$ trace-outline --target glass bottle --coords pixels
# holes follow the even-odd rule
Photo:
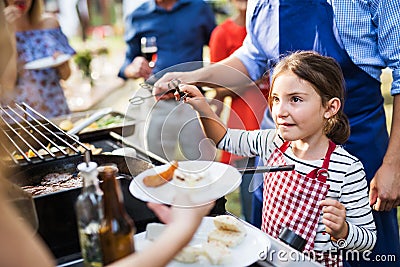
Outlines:
[[[101,224],[99,233],[104,265],[111,263],[128,255],[135,251],[134,244],[134,235],[136,231],[133,221],[129,216],[126,211],[123,204],[123,197],[119,182],[116,178],[118,169],[115,165],[106,165],[98,168],[100,178],[103,182],[102,187],[104,194],[104,217]]]
[[[83,186],[82,191],[76,202],[76,210],[78,227],[81,251],[85,267],[102,267],[102,258],[99,235],[99,230],[103,215],[102,199],[103,193],[100,188],[99,185],[97,166],[96,162],[90,162],[86,163],[82,163],[77,166],[83,179]]]

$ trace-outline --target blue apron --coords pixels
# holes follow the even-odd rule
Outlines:
[[[339,63],[343,71],[346,84],[346,99],[344,105],[344,110],[349,119],[351,128],[351,135],[349,139],[344,145],[345,149],[360,159],[364,166],[369,183],[380,166],[388,145],[389,139],[386,126],[386,119],[383,104],[383,99],[380,88],[381,84],[354,64],[344,49],[339,45],[333,30],[333,11],[331,5],[325,0],[281,0],[279,8],[279,54],[284,55],[291,51],[302,50],[313,50],[336,59]],[[378,234],[377,242],[373,251],[369,258],[374,259],[376,255],[396,255],[396,260],[400,261],[400,253],[399,234],[396,214],[398,210],[394,209],[390,212],[373,212]],[[351,262],[351,266],[377,266],[375,261],[361,261],[359,262]],[[397,262],[379,262],[379,266],[398,266]],[[258,191],[254,196],[259,198],[262,192]],[[258,208],[259,203],[255,203],[254,208]],[[261,213],[258,209],[257,213]]]

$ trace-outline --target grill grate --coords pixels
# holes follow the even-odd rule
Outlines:
[[[27,104],[23,103],[19,104],[17,103],[11,106],[0,107],[2,127],[0,133],[2,135],[0,139],[0,146],[2,162],[9,166],[22,166],[60,158],[80,155],[86,151],[90,151],[88,147],[79,141],[78,138],[65,132]]]

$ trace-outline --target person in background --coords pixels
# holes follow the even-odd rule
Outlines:
[[[196,69],[203,66],[203,47],[208,44],[211,33],[215,26],[214,14],[208,4],[202,0],[153,0],[145,2],[137,8],[126,18],[125,38],[127,48],[125,60],[119,72],[119,77],[126,79],[133,79],[144,78],[149,83],[153,83],[162,72],[169,69]],[[145,144],[148,150],[167,159],[187,159],[191,160],[200,159],[212,160],[215,156],[215,147],[206,140],[196,119],[195,112],[185,105],[180,105],[174,101],[165,101],[154,105],[145,126],[146,136]],[[154,68],[141,52],[141,37],[156,37],[157,51]]]
[[[217,88],[216,95],[212,101],[217,107],[216,113],[219,114],[222,109],[225,97],[230,96],[232,99],[230,112],[227,123],[227,126],[231,128],[239,128],[249,130],[259,129],[264,111],[267,106],[266,98],[268,94],[269,84],[268,77],[262,77],[265,78],[257,82],[258,87],[254,84],[243,90],[238,94],[228,88]],[[234,9],[234,15],[226,20],[215,28],[212,32],[209,45],[210,57],[211,62],[218,62],[228,57],[237,49],[241,46],[246,35],[245,19],[246,19],[247,0],[230,0],[231,4]],[[240,188],[240,195],[242,214],[246,221],[251,221],[252,199],[251,189],[249,187],[253,174],[244,174]],[[231,164],[237,167],[249,167],[255,165],[255,158],[240,157],[222,150],[220,161],[224,163]]]
[[[314,250],[317,254],[316,260],[327,266],[342,266],[341,256],[335,254],[337,248],[357,251],[370,250],[374,247],[377,236],[371,208],[369,204],[367,183],[363,166],[359,159],[350,154],[341,146],[350,135],[350,126],[347,118],[343,111],[344,91],[344,79],[339,65],[333,58],[322,56],[312,51],[302,51],[290,55],[282,59],[275,68],[271,81],[271,88],[268,101],[270,110],[277,129],[247,131],[238,129],[227,129],[212,110],[196,87],[191,85],[180,87],[187,95],[184,102],[189,104],[197,111],[206,135],[217,143],[219,148],[240,155],[253,157],[259,155],[264,164],[269,166],[289,164],[295,164],[295,170],[281,173],[266,173],[264,180],[264,197],[262,230],[276,239],[285,227],[306,239],[304,251]]]
[[[70,76],[71,72],[68,61],[62,63],[56,66],[44,67],[38,66],[38,69],[25,69],[24,65],[32,61],[47,57],[54,57],[54,61],[62,54],[73,55],[75,52],[69,44],[67,38],[62,32],[57,20],[53,15],[46,14],[42,12],[43,6],[42,0],[5,0],[6,6],[3,10],[4,14],[9,26],[15,32],[17,55],[17,78],[15,84],[10,85],[12,92],[7,102],[13,101],[18,103],[25,102],[40,113],[49,118],[70,113],[63,89],[60,84],[60,79],[66,79]]]
[[[344,145],[347,150],[361,160],[364,166],[370,191],[370,202],[374,209],[373,213],[378,235],[377,242],[370,256],[371,259],[378,258],[383,255],[392,255],[397,261],[379,262],[379,266],[396,266],[400,255],[399,229],[397,218],[397,207],[400,203],[400,158],[398,154],[400,147],[400,53],[400,0],[382,1],[362,0],[346,1],[316,0],[299,1],[279,0],[270,1],[249,0],[246,19],[247,35],[242,47],[220,64],[214,64],[195,71],[168,73],[155,84],[154,94],[164,91],[169,80],[177,78],[186,83],[215,85],[222,84],[226,87],[236,86],[246,80],[242,76],[247,76],[254,80],[262,76],[265,71],[273,68],[280,56],[292,51],[301,50],[313,50],[336,59],[341,66],[346,82],[346,93],[345,112],[349,119],[351,128],[350,138]],[[393,113],[390,140],[387,129],[380,77],[382,70],[387,67],[392,70],[393,81],[391,87],[391,93],[394,97]],[[374,260],[351,260],[346,263],[352,266],[376,266]],[[240,76],[235,74],[238,70],[246,75]],[[261,216],[260,210],[254,211]]]
[[[15,46],[15,38],[14,33],[7,24],[3,13],[0,17],[0,24],[2,28],[0,32],[0,54],[0,91],[2,97],[0,100],[4,98],[8,98],[12,93],[13,89],[16,79],[17,58]],[[4,2],[1,2],[1,6],[0,9],[3,10],[4,8]]]

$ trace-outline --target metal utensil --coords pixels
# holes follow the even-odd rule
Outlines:
[[[130,104],[137,105],[143,104],[146,99],[152,98],[156,96],[161,96],[172,93],[175,93],[176,90],[175,89],[171,89],[165,92],[153,95],[145,96],[135,96],[129,99]]]
[[[124,144],[135,149],[137,151],[147,156],[151,159],[153,159],[161,163],[162,164],[169,164],[169,162],[165,159],[157,155],[138,146],[127,140],[122,136],[114,132],[109,132],[110,136],[117,140],[121,141]]]
[[[292,165],[287,165],[269,166],[263,166],[251,167],[237,168],[238,171],[244,174],[259,173],[271,172],[284,171],[289,171],[294,170],[295,166],[294,164]]]
[[[144,96],[135,96],[129,99],[129,102],[134,105],[138,105],[143,104],[145,100],[153,97],[166,95],[172,93],[178,92],[181,98],[181,101],[183,101],[187,95],[187,94],[182,92],[179,90],[179,86],[181,83],[181,81],[177,79],[172,79],[168,84],[168,88],[170,89],[165,92],[159,93],[154,95]],[[139,84],[139,86],[144,89],[151,91],[154,87],[154,86],[148,83],[143,83]]]
[[[244,173],[248,174],[249,173],[263,173],[267,172],[288,171],[293,170],[295,167],[294,163],[293,165],[289,165],[269,166],[245,167],[246,168],[237,168],[237,170],[243,174]],[[125,139],[124,137],[114,132],[110,132],[111,137],[122,142],[122,143],[135,149],[141,153],[147,156],[151,159],[155,160],[163,164],[169,164],[170,162],[163,158],[134,144]]]

